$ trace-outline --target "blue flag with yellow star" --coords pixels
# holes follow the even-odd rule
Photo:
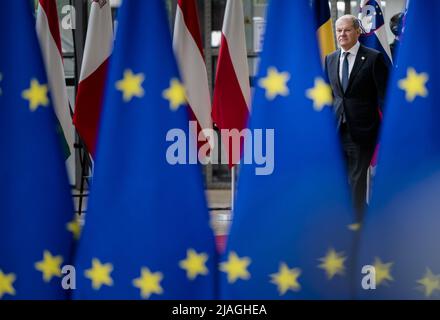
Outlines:
[[[237,200],[226,252],[220,263],[221,279],[221,297],[227,299],[341,299],[350,297],[351,266],[353,255],[351,241],[357,226],[352,224],[354,217],[352,213],[334,116],[331,108],[332,94],[330,86],[324,81],[315,32],[315,20],[308,0],[296,1],[271,1],[268,10],[268,22],[250,126],[255,134],[260,128],[266,135],[263,139],[267,154],[270,150],[270,129],[273,133],[273,172],[266,175],[257,175],[260,165],[242,165]]]
[[[408,12],[404,39],[399,50],[398,67],[394,72],[389,85],[389,93],[387,106],[385,110],[378,165],[377,176],[374,181],[371,207],[366,217],[362,240],[361,253],[358,269],[366,268],[357,283],[360,298],[377,299],[409,299],[440,298],[440,196],[440,111],[439,107],[440,95],[440,68],[438,62],[440,51],[440,27],[436,21],[440,13],[440,2],[431,2],[429,6],[420,1],[411,1]]]
[[[117,38],[109,72],[98,145],[95,172],[88,212],[77,258],[77,279],[78,287],[74,298],[83,299],[211,299],[215,297],[216,264],[217,260],[213,233],[209,225],[209,217],[204,196],[202,177],[198,166],[169,163],[169,148],[177,136],[188,136],[188,115],[184,89],[179,77],[174,57],[166,12],[162,0],[132,0],[124,1],[120,10]]]
[[[0,299],[66,299],[70,292],[62,287],[62,267],[70,262],[73,234],[69,230],[76,230],[73,220],[73,205],[68,183],[61,142],[57,133],[57,121],[52,108],[48,84],[35,31],[35,23],[29,1],[0,1],[0,42],[2,46],[0,53],[0,149],[2,153],[0,163]]]

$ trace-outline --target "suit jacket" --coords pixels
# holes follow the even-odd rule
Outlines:
[[[345,92],[343,92],[339,74],[339,67],[341,50],[340,49],[327,56],[325,60],[325,70],[331,86],[334,98],[334,108],[338,119],[341,119],[340,115],[344,111],[348,129],[354,142],[362,144],[374,145],[377,140],[380,122],[379,108],[382,108],[384,100],[389,71],[383,56],[379,51],[360,45],[352,70],[350,74],[348,86]]]

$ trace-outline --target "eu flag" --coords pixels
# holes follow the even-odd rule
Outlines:
[[[73,205],[68,183],[61,144],[57,130],[57,122],[52,106],[48,84],[35,31],[35,23],[29,1],[0,1],[0,42],[2,46],[0,53],[0,149],[2,153],[0,163],[0,299],[66,299],[69,291],[63,289],[61,280],[63,265],[69,264],[73,237],[79,229],[73,218]]]
[[[75,298],[82,299],[211,299],[215,297],[216,260],[214,236],[209,226],[209,219],[204,196],[202,179],[199,168],[195,165],[170,164],[167,159],[167,152],[170,145],[168,138],[179,132],[188,136],[188,121],[184,88],[179,77],[174,57],[166,12],[162,0],[125,0],[120,10],[117,38],[109,72],[98,145],[95,172],[88,212],[77,258],[77,277],[78,287]]]
[[[359,294],[360,298],[383,299],[409,299],[440,298],[440,196],[440,111],[439,107],[440,95],[440,68],[438,62],[440,51],[440,28],[436,20],[440,14],[440,2],[431,2],[429,6],[420,1],[411,1],[408,12],[405,36],[399,50],[398,67],[394,72],[389,87],[389,94],[387,106],[385,110],[380,152],[378,162],[377,176],[375,180],[370,211],[367,215],[363,232],[361,257],[359,261],[358,271],[365,267],[364,279],[358,281]]]
[[[323,76],[315,32],[315,22],[312,10],[307,0],[297,1],[271,1],[268,10],[268,23],[250,125],[255,134],[259,128],[267,135],[264,145],[268,153],[271,131],[274,138],[273,173],[262,175],[258,164],[242,165],[236,206],[226,252],[220,264],[221,277],[221,297],[227,299],[302,299],[349,298],[350,268],[353,258],[351,242],[357,226],[352,224],[354,217],[352,213],[334,116],[331,107],[332,93]]]

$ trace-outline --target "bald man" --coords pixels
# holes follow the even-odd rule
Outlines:
[[[382,108],[385,95],[388,75],[388,68],[382,55],[379,51],[361,45],[358,40],[361,32],[359,19],[352,15],[345,15],[336,20],[336,36],[340,48],[326,57],[325,68],[332,90],[334,98],[334,110],[337,118],[338,128],[347,165],[349,180],[352,190],[353,201],[357,213],[357,217],[361,222],[366,202],[367,172],[374,152],[379,130],[380,122],[379,108]]]

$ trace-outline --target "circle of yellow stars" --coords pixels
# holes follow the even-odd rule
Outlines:
[[[428,97],[428,91],[426,87],[426,84],[429,78],[428,74],[423,72],[419,73],[412,67],[407,68],[407,74],[405,78],[398,81],[398,86],[400,89],[405,91],[405,97],[408,102],[413,102],[417,96],[424,97]]]
[[[290,79],[290,74],[287,72],[278,72],[277,68],[273,67],[269,67],[267,73],[266,77],[260,79],[258,83],[260,87],[264,88],[266,91],[266,98],[269,100],[274,100],[278,96],[289,96],[289,88],[287,87],[287,83]]]
[[[302,272],[300,268],[290,268],[285,262],[281,262],[277,273],[270,274],[270,282],[276,286],[280,295],[284,295],[289,291],[301,291],[301,286],[298,280]],[[152,294],[162,295],[164,291],[161,285],[164,275],[160,272],[151,272],[149,268],[142,267],[140,276],[132,281],[133,286],[140,290],[140,294],[143,299],[149,299]],[[227,273],[229,284],[235,283],[238,279],[249,280],[251,276],[247,270],[252,260],[248,257],[239,257],[236,252],[230,251],[227,261],[220,264],[220,270]],[[93,289],[98,290],[104,285],[113,286],[113,281],[111,274],[114,266],[110,263],[102,264],[99,259],[94,258],[90,269],[84,270],[85,277],[91,279]],[[186,259],[179,261],[179,266],[186,271],[188,279],[193,280],[199,275],[208,275],[206,264],[209,256],[205,253],[198,253],[193,249],[188,249]],[[35,269],[42,272],[44,282],[50,282],[53,277],[61,277],[61,266],[64,259],[60,256],[55,256],[46,249],[43,254],[43,259],[35,263]],[[344,275],[346,256],[330,248],[324,258],[319,259],[322,263],[318,267],[325,270],[329,280],[336,275]],[[440,292],[440,276],[433,273],[428,267],[423,277],[416,282],[420,286],[414,289],[422,290],[426,298],[430,298],[435,293]],[[376,257],[374,262],[376,285],[382,285],[394,280],[391,274],[392,262],[383,263],[380,258]],[[14,273],[5,274],[0,268],[0,300],[6,294],[14,296],[16,292],[13,284],[17,278]]]
[[[126,69],[121,80],[117,81],[115,85],[116,89],[122,92],[123,101],[127,103],[131,102],[134,97],[141,98],[144,96],[145,92],[143,87],[143,83],[145,80],[145,75],[141,73],[134,74],[131,69]],[[180,106],[186,104],[187,99],[184,85],[176,78],[172,78],[169,83],[169,87],[162,91],[162,97],[169,102],[169,106],[172,111],[178,110]]]
[[[132,281],[133,286],[140,289],[140,294],[143,299],[149,299],[152,294],[162,294],[164,291],[160,283],[164,277],[163,273],[159,272],[151,272],[148,267],[143,266],[141,269],[141,276]],[[179,262],[179,266],[186,271],[188,280],[193,280],[198,276],[208,275],[209,271],[206,265],[209,256],[205,253],[199,253],[191,248],[186,251],[186,258]],[[103,264],[99,259],[95,258],[92,261],[92,267],[84,272],[86,278],[90,279],[92,283],[92,288],[99,291],[103,285],[110,286],[114,284],[111,274],[114,269],[113,265],[110,263]]]
[[[67,223],[66,228],[69,232],[71,232],[75,240],[79,240],[81,234],[81,230],[82,228],[80,222],[77,218],[74,218],[71,222]]]
[[[284,295],[288,290],[297,291],[301,289],[298,279],[301,274],[301,269],[297,268],[290,269],[286,263],[281,263],[279,269],[278,273],[270,274],[271,279],[271,283],[277,285],[278,289],[280,295]]]
[[[8,294],[14,296],[16,293],[15,288],[14,290],[13,283],[14,283],[16,279],[16,275],[13,273],[5,274],[0,268],[0,299],[2,299],[5,294]]]
[[[432,273],[432,272],[428,267],[423,278],[420,279],[416,282],[421,285],[421,289],[424,291],[425,297],[429,298],[430,297],[432,296],[435,291],[440,291],[440,275],[436,275]]]
[[[102,264],[99,259],[94,258],[92,261],[92,268],[85,270],[85,277],[90,279],[92,281],[92,285],[93,289],[98,290],[104,285],[109,286],[113,286],[113,280],[110,275],[113,270],[113,264],[109,263]]]
[[[159,295],[163,293],[163,289],[160,284],[163,278],[163,274],[160,272],[156,272],[152,273],[146,266],[141,269],[141,276],[133,280],[133,285],[140,289],[142,298],[147,299],[153,294],[157,294]]]
[[[330,106],[333,101],[333,97],[331,87],[321,78],[316,78],[314,83],[314,87],[306,91],[306,96],[314,102],[313,106],[316,111],[321,111],[326,106]]]
[[[267,71],[267,76],[260,79],[258,83],[261,88],[265,89],[265,93],[266,99],[270,101],[273,100],[278,96],[288,96],[290,92],[287,84],[291,77],[290,72],[279,72],[276,67],[269,67]],[[306,91],[305,96],[313,101],[313,108],[317,111],[321,111],[326,106],[330,106],[333,101],[333,97],[331,87],[322,78],[318,77],[314,79],[314,86]]]
[[[61,266],[63,262],[63,258],[60,256],[53,256],[50,251],[46,250],[45,250],[43,254],[43,260],[35,263],[35,269],[41,272],[42,272],[44,282],[48,282],[54,277],[61,277],[62,273],[61,272]]]
[[[38,80],[34,78],[31,80],[30,87],[22,92],[22,98],[29,101],[29,109],[33,112],[35,111],[41,106],[47,107],[49,105],[48,92],[48,88],[47,84],[40,84]]]
[[[116,82],[116,88],[123,93],[123,102],[130,102],[134,97],[141,98],[144,96],[144,90],[141,84],[145,81],[145,77],[143,73],[134,74],[132,70],[126,69],[124,72],[123,79]]]
[[[380,258],[376,257],[373,266],[375,269],[375,273],[376,285],[378,286],[382,284],[388,284],[388,281],[392,281],[394,280],[391,274],[391,268],[393,264],[394,263],[390,262],[386,263],[382,262]]]
[[[199,253],[192,249],[187,250],[187,255],[186,259],[180,261],[179,266],[187,272],[187,276],[190,280],[194,280],[198,275],[208,275],[208,268],[206,267],[206,263],[208,259],[208,255],[204,253]]]
[[[248,257],[244,257],[240,258],[235,251],[231,251],[228,256],[228,261],[220,263],[220,271],[225,272],[227,276],[228,283],[235,283],[239,279],[246,280],[250,280],[250,274],[247,269],[251,263],[251,259]]]
[[[361,223],[355,223],[351,224],[347,226],[348,230],[355,232],[360,230],[362,226]]]
[[[345,269],[344,263],[345,263],[346,258],[341,251],[341,253],[336,252],[333,248],[330,248],[327,253],[326,256],[319,259],[322,263],[319,266],[319,268],[323,269],[326,273],[328,280],[332,279],[335,275],[344,275]]]
[[[185,89],[181,82],[178,79],[174,78],[170,80],[170,87],[163,91],[163,95],[162,93],[163,98],[169,101],[170,109],[174,111],[175,111],[181,106],[185,104],[187,100],[186,97]]]

